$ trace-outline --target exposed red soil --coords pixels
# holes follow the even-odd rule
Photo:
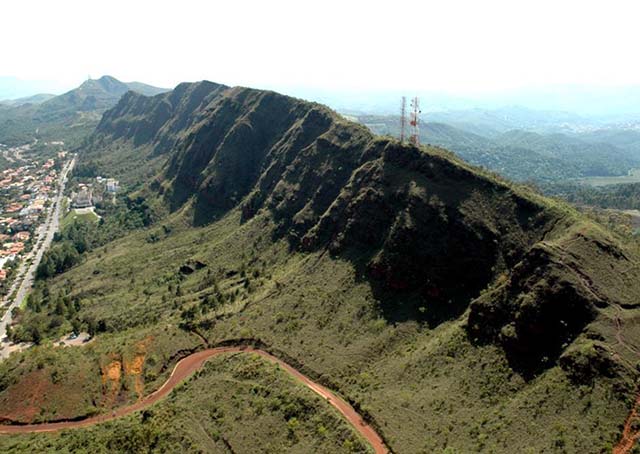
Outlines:
[[[19,421],[32,421],[40,412],[43,397],[52,385],[50,384],[45,370],[37,370],[29,373],[18,383],[11,387],[11,401],[4,403],[2,411],[0,414],[0,419]]]
[[[638,423],[640,423],[640,419],[638,414],[638,410],[640,406],[640,394],[636,400],[633,408],[626,420],[621,438],[617,445],[613,448],[612,454],[627,454],[631,453],[637,440],[640,438],[640,429],[637,428]]]
[[[67,377],[67,379],[56,382],[52,377],[52,370],[45,368],[32,371],[24,375],[17,383],[10,385],[0,398],[0,420],[15,423],[31,423],[40,418],[53,417],[61,419],[75,418],[79,416],[78,410],[90,406],[85,395],[76,391],[85,381],[85,376],[81,374]]]
[[[142,400],[144,393],[144,380],[143,376],[144,366],[148,345],[152,342],[153,338],[148,336],[146,339],[137,343],[135,356],[132,360],[123,362],[123,366],[125,375],[133,378],[134,384],[133,382],[134,389],[138,396],[138,400]]]
[[[218,347],[197,352],[179,361],[168,380],[157,390],[133,404],[115,409],[113,412],[90,417],[83,420],[21,425],[0,425],[0,434],[9,434],[51,432],[60,430],[86,427],[123,417],[146,408],[164,398],[179,384],[200,368],[209,359],[222,354],[246,352],[257,354],[271,362],[276,364],[324,399],[342,414],[345,418],[372,446],[376,454],[386,454],[390,452],[382,439],[374,429],[358,414],[354,408],[327,388],[317,383],[280,359],[264,351],[251,347]]]
[[[120,384],[122,373],[122,361],[115,355],[111,357],[111,361],[105,365],[101,367],[104,398],[104,406],[108,407],[113,406],[119,393],[121,385]]]

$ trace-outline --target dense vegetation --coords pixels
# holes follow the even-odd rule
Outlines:
[[[571,135],[558,133],[537,133],[520,130],[510,130],[505,132],[489,134],[485,136],[478,133],[483,128],[472,128],[476,133],[443,123],[428,123],[420,128],[420,136],[422,143],[428,143],[445,147],[453,151],[468,162],[492,170],[517,181],[529,181],[545,184],[562,182],[583,177],[596,176],[616,176],[625,175],[632,169],[640,167],[640,147],[637,141],[625,140],[621,137],[614,137],[592,134]],[[365,115],[357,117],[359,121],[377,133],[398,136],[400,128],[399,117]]]
[[[555,185],[548,189],[552,194],[560,196],[577,205],[585,205],[596,206],[604,208],[613,208],[623,210],[640,210],[640,184],[631,184],[615,185],[600,187],[592,187],[584,185],[568,185]]]
[[[97,214],[101,217],[97,223],[93,217],[74,216],[73,211],[67,216],[73,218],[66,222],[62,222],[61,232],[55,235],[54,242],[49,250],[45,252],[35,275],[39,278],[44,279],[63,272],[79,263],[82,254],[115,239],[128,231],[145,227],[151,223],[152,217],[151,209],[142,198],[130,198],[126,196],[121,196],[116,203],[102,203],[97,206]]]
[[[129,344],[128,354],[139,354],[143,332],[163,343],[162,358],[142,367],[145,389],[149,391],[186,348],[169,336],[205,340],[209,345],[240,339],[257,341],[344,396],[374,424],[396,453],[472,452],[609,452],[635,399],[638,359],[634,349],[640,334],[635,325],[640,295],[637,245],[611,233],[569,207],[465,164],[448,151],[433,147],[416,148],[390,139],[373,137],[364,127],[345,121],[326,108],[268,92],[203,83],[180,85],[174,92],[150,98],[128,93],[103,119],[80,158],[138,184],[140,201],[160,214],[154,223],[84,252],[81,263],[50,279],[22,316],[27,320],[40,311],[102,324],[95,341],[104,365],[127,362],[122,345]],[[64,378],[36,371],[31,381],[46,389],[47,402],[59,402],[69,383],[85,391],[63,410],[66,419],[87,415],[86,397],[93,396],[91,412],[109,411],[110,387],[95,387],[102,381],[93,347],[59,349],[45,345],[14,357],[0,367],[0,380],[11,385],[0,390],[0,402],[14,402],[25,376],[37,370],[37,354],[71,360],[84,372]],[[239,436],[253,444],[230,444],[240,452],[271,449],[262,428],[241,432],[233,415],[219,424],[216,404],[206,399],[215,385],[195,386],[199,377],[187,386],[193,397],[183,401],[180,393],[162,406],[186,402],[209,418],[198,419],[214,442]],[[279,404],[263,415],[276,415],[273,430],[289,440],[274,439],[274,450],[315,451],[288,438],[291,418],[295,417],[301,443],[324,443],[317,424],[282,411]],[[166,437],[154,429],[134,441],[138,445],[201,447],[181,420],[151,416]],[[73,436],[93,450],[122,446],[120,433],[105,425]],[[242,423],[253,424],[254,410],[265,406],[259,379],[257,391],[242,402],[229,399],[242,413]],[[42,416],[20,409],[3,409],[6,419],[23,421],[58,418],[49,406]],[[358,449],[344,432],[331,430],[334,435],[318,451]],[[49,434],[20,438],[16,451],[56,442]],[[145,430],[144,414],[119,422],[137,434]],[[206,376],[244,365],[221,361],[202,375]],[[117,389],[120,403],[133,400],[132,385]],[[82,235],[77,231],[65,240],[73,245]]]
[[[70,297],[71,288],[55,293],[50,293],[47,279],[63,272],[81,263],[85,254],[108,243],[132,230],[143,228],[151,224],[152,218],[151,210],[142,198],[131,198],[124,195],[119,197],[116,203],[101,203],[96,209],[101,217],[77,215],[72,211],[68,213],[61,223],[61,231],[55,235],[53,244],[44,254],[36,272],[36,282],[33,289],[27,298],[26,311],[16,310],[16,317],[19,322],[17,328],[9,330],[9,337],[15,342],[31,342],[38,344],[47,339],[55,339],[70,331],[78,333],[83,330],[93,334],[106,331],[107,327],[104,320],[97,320],[91,317],[79,318],[78,313],[81,307],[81,300],[76,297]],[[154,241],[153,234],[146,241]]]

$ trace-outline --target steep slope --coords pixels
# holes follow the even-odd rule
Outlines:
[[[219,96],[227,87],[209,82],[192,83],[182,83],[170,92],[150,97],[144,96],[131,91],[125,94],[119,103],[103,115],[94,133],[84,145],[83,150],[86,160],[95,165],[98,169],[120,179],[127,185],[141,182],[141,171],[145,171],[147,177],[155,174],[166,158],[166,154],[175,145],[179,138],[187,133],[208,104]]]
[[[51,281],[37,306],[40,313],[56,314],[57,301],[78,301],[61,327],[46,327],[54,338],[74,320],[81,324],[100,321],[99,345],[133,343],[148,329],[158,338],[179,326],[210,344],[255,341],[345,397],[375,424],[394,452],[510,452],[543,451],[602,452],[615,443],[635,393],[640,335],[636,327],[640,292],[637,250],[569,208],[475,169],[441,148],[418,148],[373,135],[364,127],[347,121],[325,107],[265,91],[203,83],[179,85],[173,92],[148,98],[128,93],[105,115],[80,158],[140,185],[135,196],[165,210],[156,223],[87,254],[83,263]],[[0,383],[15,383],[34,374],[18,355],[3,368]],[[174,354],[166,353],[151,366],[164,372],[181,353],[177,345]],[[95,389],[101,377],[86,373],[87,389]],[[0,388],[0,399],[11,401],[12,388]],[[94,352],[76,352],[88,363],[96,361]],[[42,385],[54,401],[58,388]],[[43,354],[69,355],[42,347]],[[193,382],[196,394],[209,391]]]
[[[342,121],[326,109],[271,93],[244,89],[231,89],[208,107],[207,119],[195,125],[192,132],[178,143],[161,176],[160,191],[174,211],[192,198],[195,224],[205,224],[239,204],[245,222],[262,209],[268,210],[291,245],[307,250],[326,248],[332,253],[354,257],[374,283],[381,282],[381,294],[390,289],[412,295],[410,304],[385,304],[384,311],[389,320],[426,319],[435,323],[461,315],[469,303],[503,273],[509,273],[513,289],[503,287],[505,295],[486,297],[471,307],[470,329],[476,337],[491,336],[493,327],[484,316],[502,311],[503,324],[497,327],[507,354],[521,348],[527,358],[522,367],[537,370],[556,360],[564,348],[598,315],[597,307],[607,307],[612,299],[633,307],[639,290],[619,273],[633,262],[598,230],[582,226],[579,233],[552,232],[562,238],[551,242],[547,237],[565,217],[547,206],[452,160],[436,150],[427,153],[384,139],[374,139],[362,129]],[[602,273],[596,257],[606,253],[609,268]],[[509,318],[519,312],[518,303],[531,312],[512,322]],[[421,318],[419,304],[434,306]],[[620,289],[628,289],[612,297],[605,296]],[[497,309],[516,300],[516,306]],[[533,340],[544,335],[545,343]]]

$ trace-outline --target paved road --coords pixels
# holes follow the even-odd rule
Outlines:
[[[9,344],[6,338],[7,328],[11,323],[12,319],[12,309],[21,305],[32,285],[34,280],[36,270],[46,249],[48,249],[59,226],[61,207],[68,175],[75,164],[75,156],[72,160],[66,163],[60,175],[60,181],[58,194],[56,196],[53,206],[49,211],[44,223],[41,224],[36,231],[34,242],[35,246],[23,259],[17,270],[17,277],[10,289],[7,298],[1,303],[7,309],[0,322],[0,360],[5,358],[10,354],[8,348]],[[6,306],[9,298],[17,288],[16,297]],[[29,258],[33,259],[30,266],[28,264]]]
[[[128,406],[118,408],[113,412],[87,418],[83,420],[24,425],[0,425],[0,434],[51,432],[60,430],[86,427],[125,416],[148,407],[166,396],[179,384],[203,366],[206,361],[221,354],[238,353],[254,353],[278,365],[289,374],[293,376],[339,411],[361,436],[371,444],[376,454],[388,454],[390,451],[376,431],[358,414],[354,408],[327,388],[315,382],[282,360],[264,351],[248,346],[213,348],[194,353],[178,362],[168,380],[157,390],[136,403]]]

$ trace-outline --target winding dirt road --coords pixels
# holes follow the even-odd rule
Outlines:
[[[637,441],[640,437],[640,432],[634,427],[639,419],[638,410],[640,406],[640,396],[638,396],[630,413],[625,422],[621,438],[616,446],[612,449],[612,454],[627,454],[631,453]]]
[[[168,380],[157,390],[134,404],[116,409],[111,413],[94,416],[83,420],[24,425],[0,425],[0,434],[14,434],[52,432],[65,429],[83,428],[122,417],[144,409],[164,398],[179,384],[189,377],[197,370],[201,368],[206,361],[221,354],[238,353],[254,353],[279,366],[310,389],[323,398],[343,415],[347,420],[373,448],[376,454],[386,454],[390,452],[382,439],[374,429],[356,412],[354,408],[327,388],[317,383],[280,359],[262,350],[252,347],[241,347],[235,346],[213,348],[194,353],[178,362]]]

